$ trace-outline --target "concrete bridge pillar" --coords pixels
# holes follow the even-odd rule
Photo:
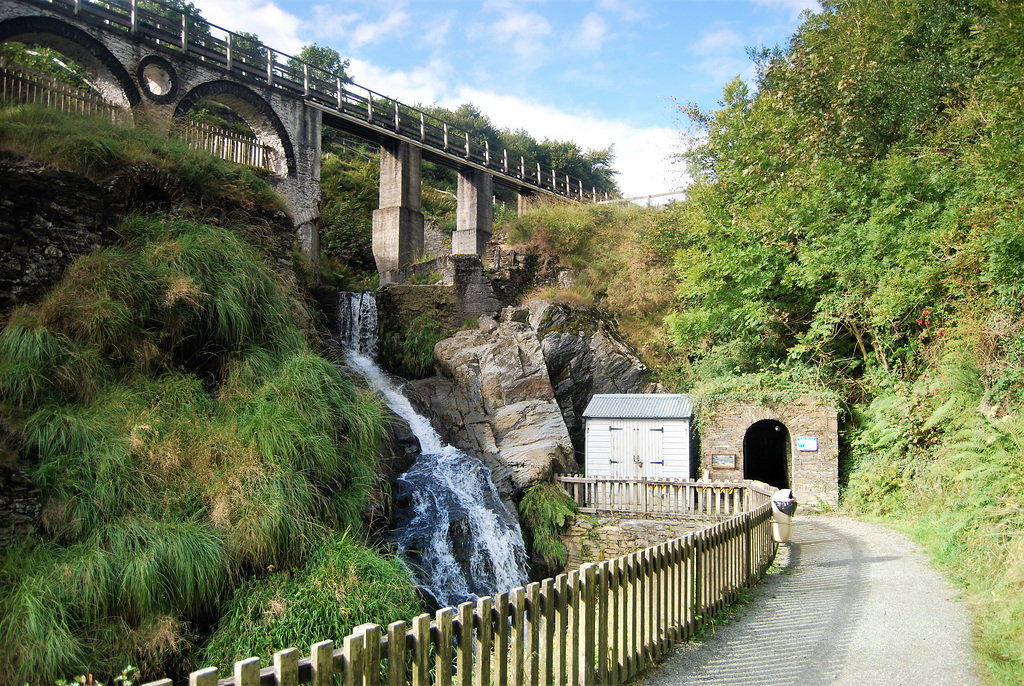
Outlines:
[[[525,214],[530,202],[532,195],[520,192],[517,196],[517,214],[521,217]]]
[[[393,282],[388,273],[410,266],[423,255],[424,229],[424,217],[422,212],[421,183],[421,153],[419,149],[405,142],[393,141],[382,145],[380,157],[380,209],[374,211],[372,219],[372,249],[382,285]]]
[[[453,254],[475,255],[482,258],[492,235],[493,225],[493,179],[490,174],[477,170],[459,171],[457,190],[457,227],[452,239]]]

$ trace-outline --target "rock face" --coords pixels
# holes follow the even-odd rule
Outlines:
[[[503,495],[517,496],[523,489],[539,481],[550,479],[552,473],[575,473],[577,469],[569,436],[552,388],[538,337],[528,324],[504,317],[500,324],[487,315],[481,316],[477,329],[461,331],[436,345],[435,356],[440,375],[408,384],[410,393],[449,443],[480,456],[490,469],[496,486]]]
[[[545,301],[536,301],[515,310],[507,311],[510,318],[520,321],[527,321],[540,339],[544,357],[555,395],[576,452],[582,458],[585,438],[582,414],[594,394],[639,392],[644,385],[647,368],[632,349],[620,338],[599,311],[593,308],[584,309]]]

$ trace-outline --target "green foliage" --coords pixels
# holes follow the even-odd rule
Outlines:
[[[1022,681],[1024,550],[1019,541],[1022,479],[1020,416],[1024,391],[1024,320],[1020,298],[1022,281],[1021,146],[1024,140],[1019,39],[1024,10],[1018,3],[846,0],[823,3],[821,13],[809,14],[785,49],[760,51],[757,93],[737,79],[726,86],[720,108],[708,113],[684,106],[696,129],[684,158],[695,181],[685,200],[662,213],[672,221],[646,234],[658,256],[671,256],[677,306],[665,320],[678,357],[675,382],[702,397],[758,392],[743,385],[772,375],[771,392],[758,401],[769,404],[802,386],[827,388],[848,404],[851,420],[843,430],[843,497],[852,510],[905,522],[964,585],[978,613],[980,656],[996,682]]]
[[[377,207],[379,199],[379,164],[357,155],[349,155],[344,158],[332,155],[324,160],[321,171],[321,187],[325,195],[325,202],[322,212],[324,225],[321,231],[321,247],[324,255],[337,260],[343,268],[354,273],[376,271],[372,248],[372,213]]]
[[[219,616],[222,601],[239,581],[275,568],[297,567],[335,531],[362,529],[362,514],[377,485],[376,460],[387,427],[382,406],[369,392],[357,389],[328,362],[309,351],[291,312],[293,297],[253,250],[229,230],[181,220],[169,221],[133,216],[120,229],[127,246],[101,250],[78,260],[41,303],[14,311],[0,335],[0,417],[37,461],[33,477],[43,494],[46,541],[28,542],[0,556],[0,651],[9,658],[0,663],[0,681],[52,680],[85,670],[108,676],[130,661],[149,678],[180,668],[204,641],[204,632]]]
[[[406,331],[384,331],[381,342],[381,359],[384,367],[393,373],[406,378],[417,379],[424,378],[432,373],[434,368],[434,348],[439,341],[450,336],[452,332],[434,318],[427,315],[419,315],[409,323]]]
[[[289,60],[289,66],[301,70],[301,62],[305,62],[320,72],[312,75],[323,80],[331,80],[335,77],[340,76],[343,82],[349,83],[353,79],[346,73],[351,61],[347,59],[343,60],[338,52],[332,48],[323,46],[314,43],[304,46],[296,57]]]
[[[560,536],[566,527],[572,523],[578,511],[575,501],[554,483],[541,482],[526,489],[518,507],[519,513],[523,523],[531,537],[533,552],[541,557],[550,569],[563,569],[567,562],[567,552]]]
[[[317,640],[331,639],[339,642],[359,624],[370,623],[384,625],[396,621],[409,621],[421,612],[408,572],[397,557],[381,554],[365,547],[346,532],[332,535],[310,556],[304,565],[289,572],[278,572],[244,581],[234,592],[204,654],[204,663],[222,665],[226,671],[235,660],[258,655],[268,665],[274,652],[288,646],[306,646]]]
[[[35,45],[28,45],[14,41],[0,42],[0,57],[5,58],[8,62],[34,70],[53,77],[61,81],[88,90],[87,76],[84,70],[65,56],[51,48]]]

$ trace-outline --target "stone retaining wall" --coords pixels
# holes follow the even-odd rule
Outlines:
[[[592,518],[588,517],[578,517],[561,538],[568,554],[567,569],[573,569],[586,562],[599,562],[635,552],[708,527],[712,522],[704,520],[688,519],[672,519],[644,520],[609,517]]]
[[[0,550],[17,539],[37,531],[39,522],[41,508],[39,491],[23,471],[0,464]]]

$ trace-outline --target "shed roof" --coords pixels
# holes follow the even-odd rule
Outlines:
[[[582,415],[587,418],[656,419],[660,418],[687,419],[692,417],[693,411],[690,396],[679,394],[595,394]]]

